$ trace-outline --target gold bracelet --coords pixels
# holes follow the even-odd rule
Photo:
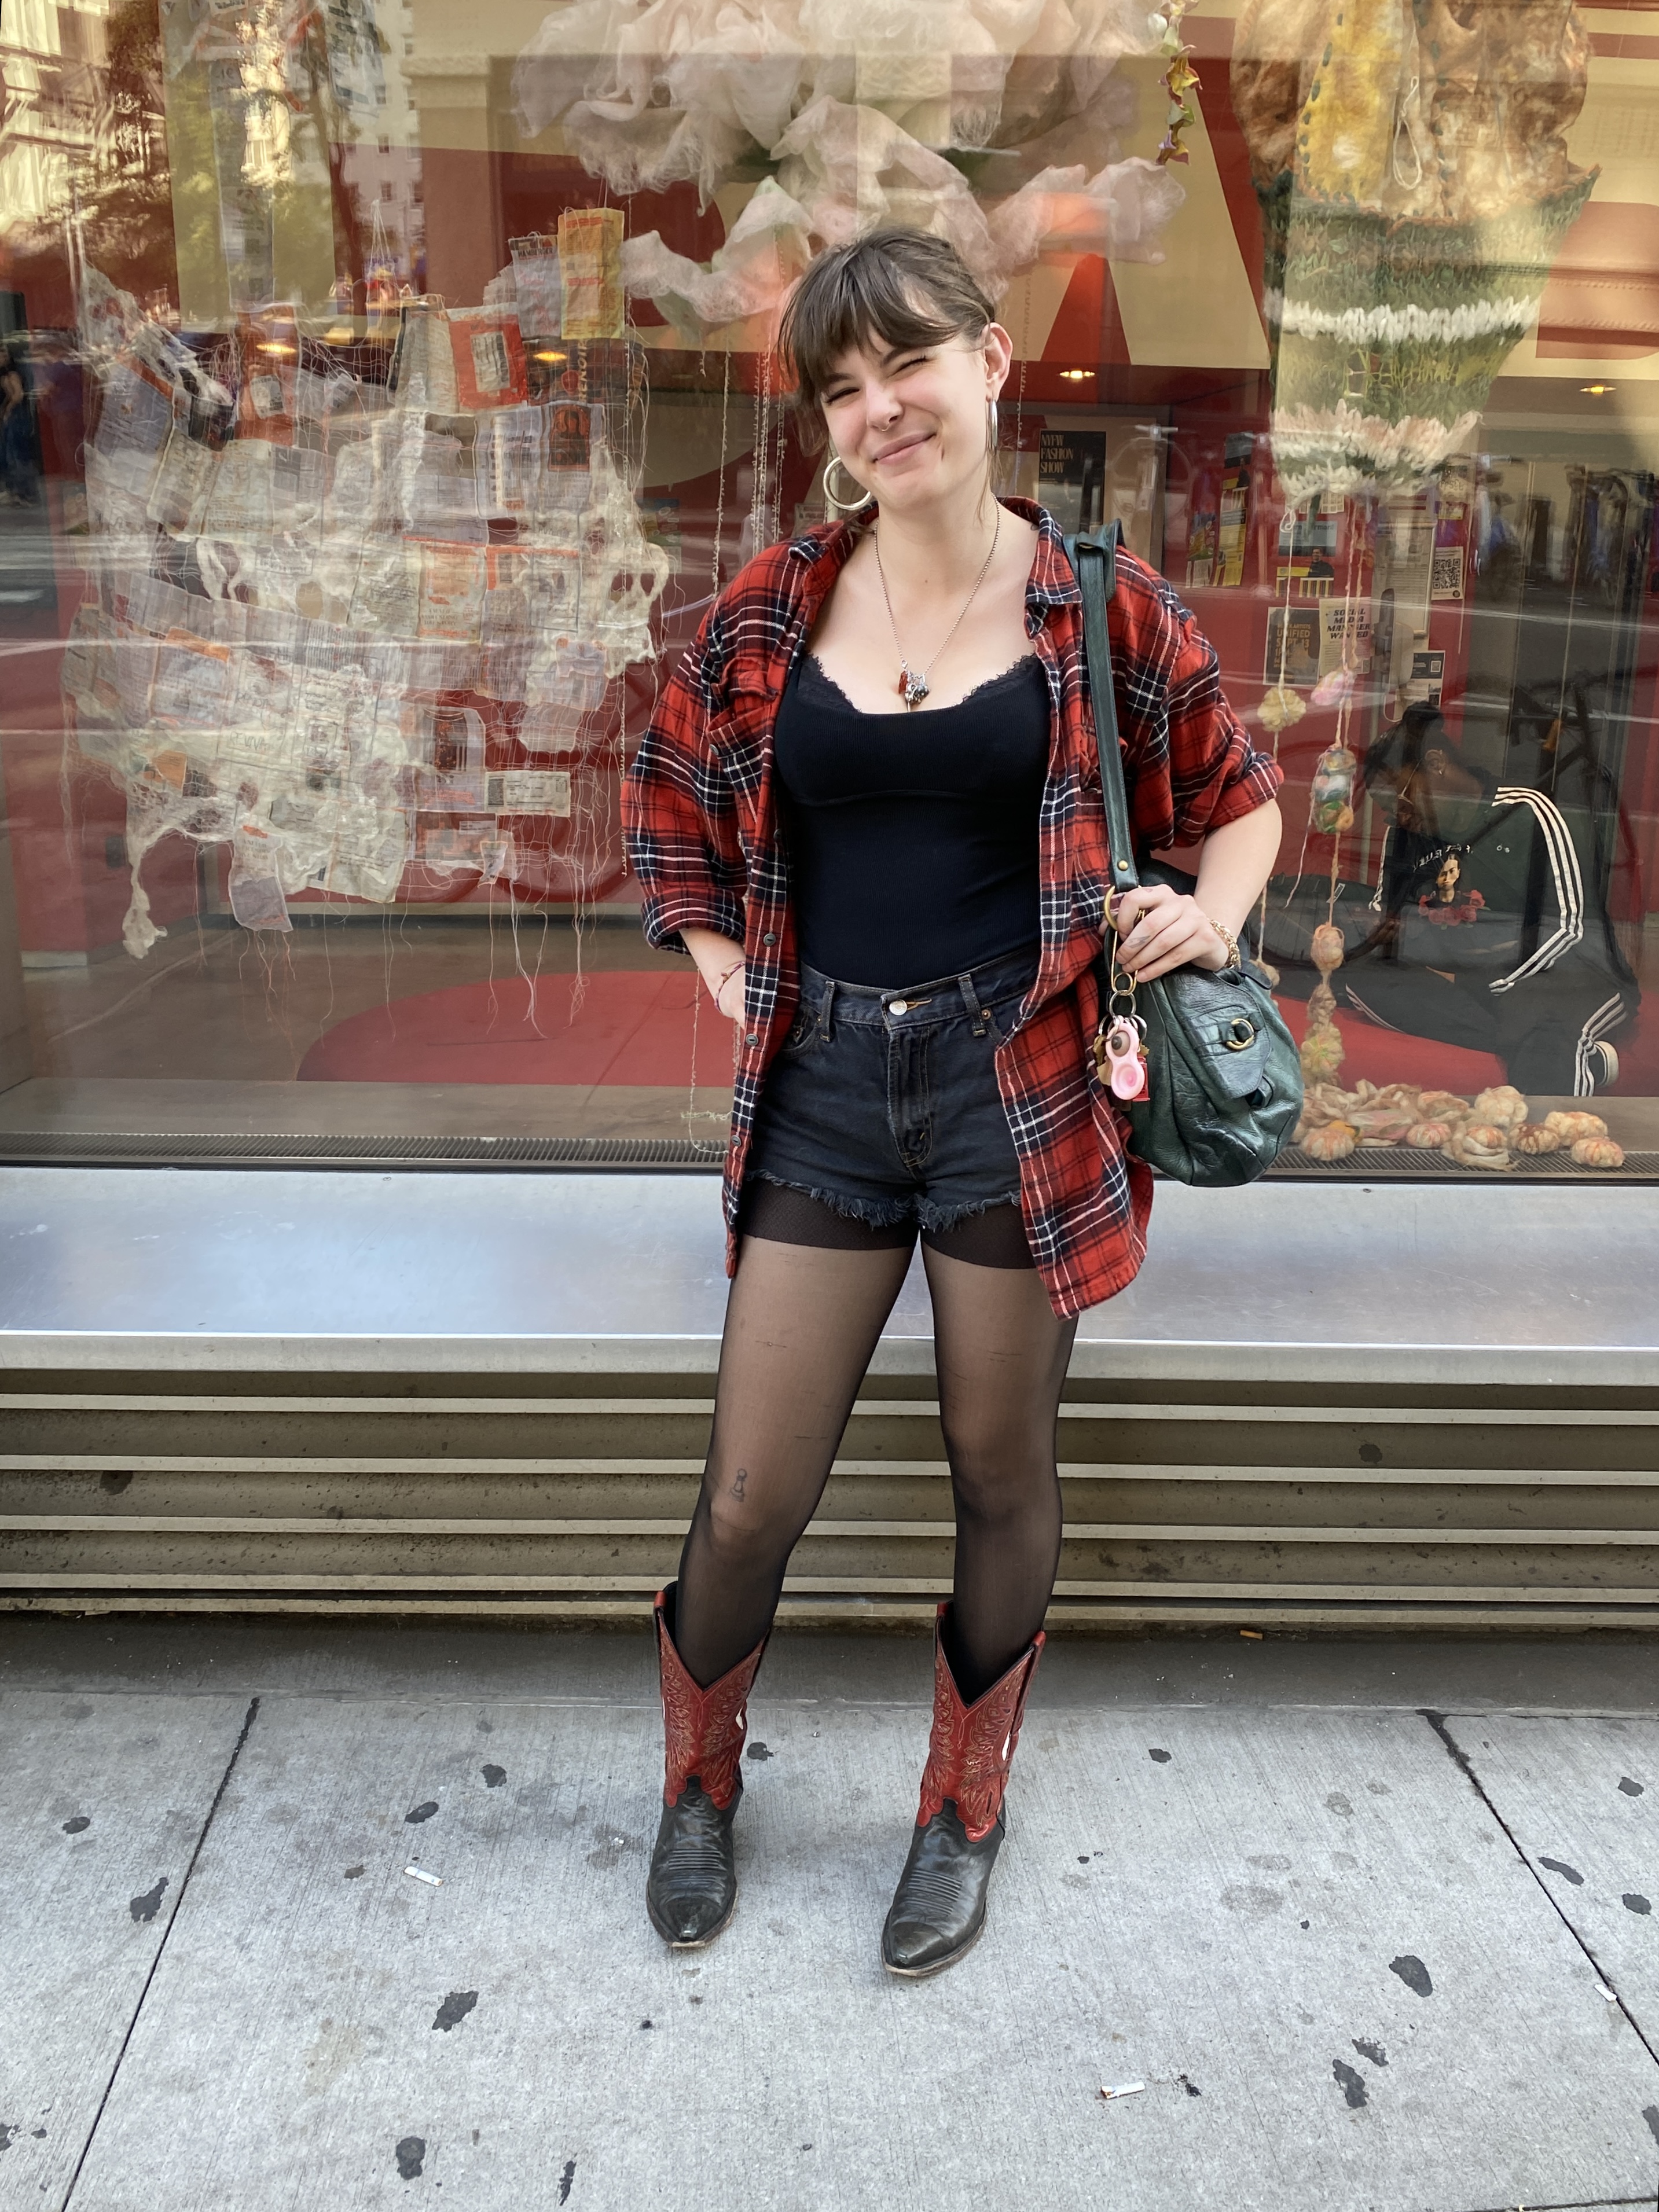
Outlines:
[[[1236,968],[1241,966],[1238,939],[1231,931],[1206,914],[1205,917],[1212,927],[1222,939],[1227,954],[1226,967]]]

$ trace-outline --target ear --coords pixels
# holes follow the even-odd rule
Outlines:
[[[1422,757],[1422,765],[1437,776],[1443,776],[1449,764],[1449,757],[1443,747],[1435,744],[1425,748]]]
[[[983,346],[987,378],[987,398],[998,398],[1010,372],[1013,358],[1013,343],[1008,331],[998,323],[987,325]]]

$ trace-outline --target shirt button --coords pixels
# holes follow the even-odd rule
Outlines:
[[[775,933],[769,932],[763,935],[763,943],[768,946],[775,945],[776,940]]]
[[[756,1047],[760,1043],[760,1038],[758,1033],[747,1033],[745,1040],[746,1045],[751,1048]]]

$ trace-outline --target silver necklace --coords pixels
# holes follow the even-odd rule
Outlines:
[[[994,561],[1000,536],[1001,507],[999,502],[991,548],[963,607],[924,670],[912,670],[899,640],[890,599],[879,550],[878,528],[873,536],[877,563],[895,644],[899,656],[901,672],[897,688],[908,711],[915,711],[929,694],[927,677],[964,619]]]

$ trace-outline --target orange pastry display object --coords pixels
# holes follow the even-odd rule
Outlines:
[[[1537,1123],[1528,1119],[1526,1099],[1513,1085],[1490,1086],[1472,1101],[1447,1091],[1402,1084],[1380,1086],[1364,1080],[1347,1091],[1328,1081],[1310,1081],[1293,1140],[1310,1158],[1328,1163],[1346,1158],[1356,1150],[1404,1146],[1414,1150],[1437,1151],[1458,1165],[1499,1173],[1513,1166],[1513,1156],[1534,1157],[1566,1150],[1578,1166],[1608,1170],[1624,1166],[1626,1157],[1601,1116],[1587,1110],[1554,1110]]]

